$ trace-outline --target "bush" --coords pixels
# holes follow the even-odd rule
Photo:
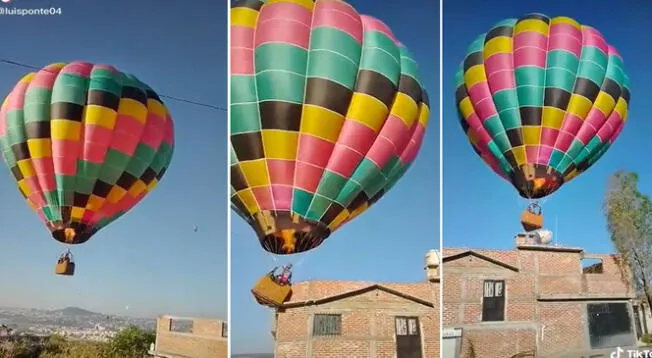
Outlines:
[[[7,339],[0,342],[0,357],[15,358],[35,358],[40,356],[43,346],[41,340],[33,337],[21,337],[17,338]]]
[[[107,349],[108,357],[133,358],[141,358],[147,354],[150,344],[155,342],[155,332],[144,330],[135,326],[131,326],[120,331],[108,342]]]
[[[9,340],[0,341],[0,357],[5,358],[141,358],[146,356],[149,347],[155,340],[155,332],[144,330],[134,326],[123,329],[107,342],[98,342],[79,340],[71,340],[54,334],[46,339],[27,336],[16,337]]]
[[[59,336],[53,335],[45,343],[43,351],[39,357],[40,358],[109,358],[106,354],[106,343],[85,341],[81,340],[67,340],[64,338]]]
[[[642,342],[648,344],[652,344],[652,334],[643,334],[640,339],[641,341]]]

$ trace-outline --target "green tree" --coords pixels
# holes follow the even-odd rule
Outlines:
[[[618,171],[609,178],[607,191],[603,203],[603,211],[606,218],[609,233],[612,241],[620,256],[620,262],[627,271],[627,278],[631,280],[638,292],[645,295],[648,305],[652,308],[652,202],[648,196],[640,192],[638,188],[638,175],[632,172]]]
[[[150,344],[155,342],[155,332],[151,331],[147,331],[135,326],[130,326],[120,331],[108,342],[107,351],[109,357],[132,358],[142,358],[147,354]]]

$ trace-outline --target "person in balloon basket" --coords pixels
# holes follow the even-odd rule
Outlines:
[[[288,264],[282,267],[280,274],[276,274],[278,267],[276,267],[269,273],[273,276],[274,281],[283,286],[292,284],[291,283],[292,273],[291,268],[292,270],[292,264]]]
[[[70,261],[71,259],[72,254],[70,250],[65,251],[67,252],[61,254],[59,258],[57,263],[60,264],[61,264],[66,261]]]

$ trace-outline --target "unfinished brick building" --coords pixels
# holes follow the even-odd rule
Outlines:
[[[579,248],[535,244],[527,235],[518,235],[515,250],[444,249],[442,262],[443,276],[443,332],[442,349],[444,358],[464,357],[507,358],[520,353],[519,357],[553,357],[608,356],[615,346],[630,347],[637,342],[633,324],[631,300],[636,296],[628,283],[628,275],[622,271],[615,255],[589,255]],[[590,261],[589,265],[582,265],[583,261]]]
[[[439,254],[432,250],[427,257],[426,272],[429,279],[415,283],[383,283],[336,281],[310,281],[293,284],[293,298],[276,311],[272,333],[275,338],[275,358],[420,358],[439,357],[440,330],[439,301]]]
[[[227,339],[227,323],[220,320],[210,319],[177,317],[167,316],[162,316],[157,319],[156,341],[150,349],[149,354],[156,358],[226,358],[228,349]]]

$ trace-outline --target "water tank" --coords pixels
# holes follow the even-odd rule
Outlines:
[[[553,234],[550,230],[537,230],[538,240],[539,244],[548,244],[552,242]]]
[[[438,250],[429,250],[425,257],[425,264],[426,268],[431,267],[431,268],[438,267],[440,264],[440,254]]]

